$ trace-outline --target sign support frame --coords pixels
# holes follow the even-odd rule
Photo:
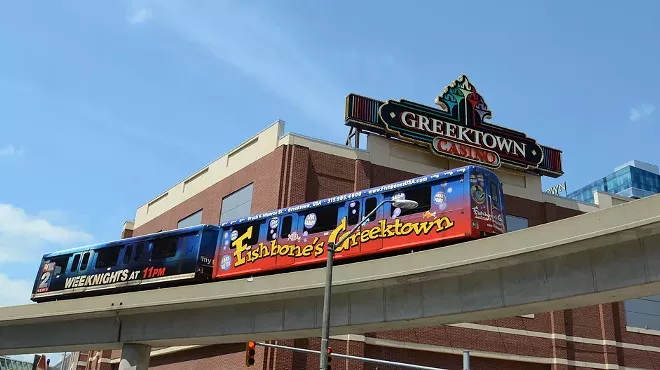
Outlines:
[[[334,357],[366,362],[384,365],[397,366],[410,369],[425,370],[448,370],[448,369],[403,363],[378,359],[356,356],[341,354],[332,352],[332,356]],[[322,355],[321,351],[292,347],[260,342],[256,342],[256,345],[260,346],[293,351],[295,352],[312,353]]]

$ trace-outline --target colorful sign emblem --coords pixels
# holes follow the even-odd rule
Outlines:
[[[231,266],[231,264],[232,260],[231,255],[224,255],[221,260],[220,265],[220,266],[223,271],[227,271]]]
[[[47,292],[53,275],[55,266],[55,262],[48,262],[44,264],[37,289],[37,293]]]
[[[539,144],[533,139],[519,132],[486,122],[492,115],[485,101],[464,74],[448,86],[434,101],[440,108],[424,105],[406,100],[389,100],[384,102],[352,94],[347,97],[346,114],[346,124],[354,128],[384,135],[393,135],[405,141],[429,147],[435,154],[493,168],[498,168],[503,165],[513,168],[535,171],[543,175],[558,177],[563,174],[560,151]]]
[[[481,185],[477,184],[471,185],[470,192],[473,199],[477,204],[481,204],[484,203],[486,197],[485,194],[484,190]]]

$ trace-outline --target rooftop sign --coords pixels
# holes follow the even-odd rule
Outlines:
[[[394,137],[404,141],[429,147],[432,152],[440,156],[449,157],[493,168],[504,166],[525,170],[529,170],[552,177],[560,177],[563,173],[561,166],[561,154],[559,150],[540,145],[533,139],[520,132],[486,122],[492,115],[485,101],[464,74],[447,86],[435,100],[437,107],[428,106],[402,99],[381,101],[352,94],[347,97],[346,106],[346,124],[356,129]]]

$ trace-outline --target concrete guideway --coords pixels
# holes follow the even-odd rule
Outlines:
[[[660,194],[602,210],[485,239],[393,257],[335,266],[330,335],[350,334],[474,321],[561,309],[660,294]],[[0,354],[9,354],[121,348],[123,343],[137,343],[160,346],[221,343],[320,336],[324,271],[320,268],[283,274],[181,287],[4,308],[0,308]]]

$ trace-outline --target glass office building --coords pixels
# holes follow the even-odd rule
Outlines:
[[[0,356],[0,370],[32,370],[33,364],[28,362],[12,359],[4,356]]]
[[[594,182],[568,194],[567,198],[585,202],[594,203],[594,191],[599,191],[618,195],[626,198],[638,199],[660,193],[660,171],[658,166],[653,165],[639,161],[633,160],[615,168],[614,172]]]
[[[614,172],[600,179],[569,194],[567,198],[594,203],[594,194],[596,190],[634,199],[642,198],[660,193],[660,170],[657,166],[634,160],[615,168]],[[623,302],[626,315],[626,326],[636,328],[660,331],[660,295],[627,300]]]

